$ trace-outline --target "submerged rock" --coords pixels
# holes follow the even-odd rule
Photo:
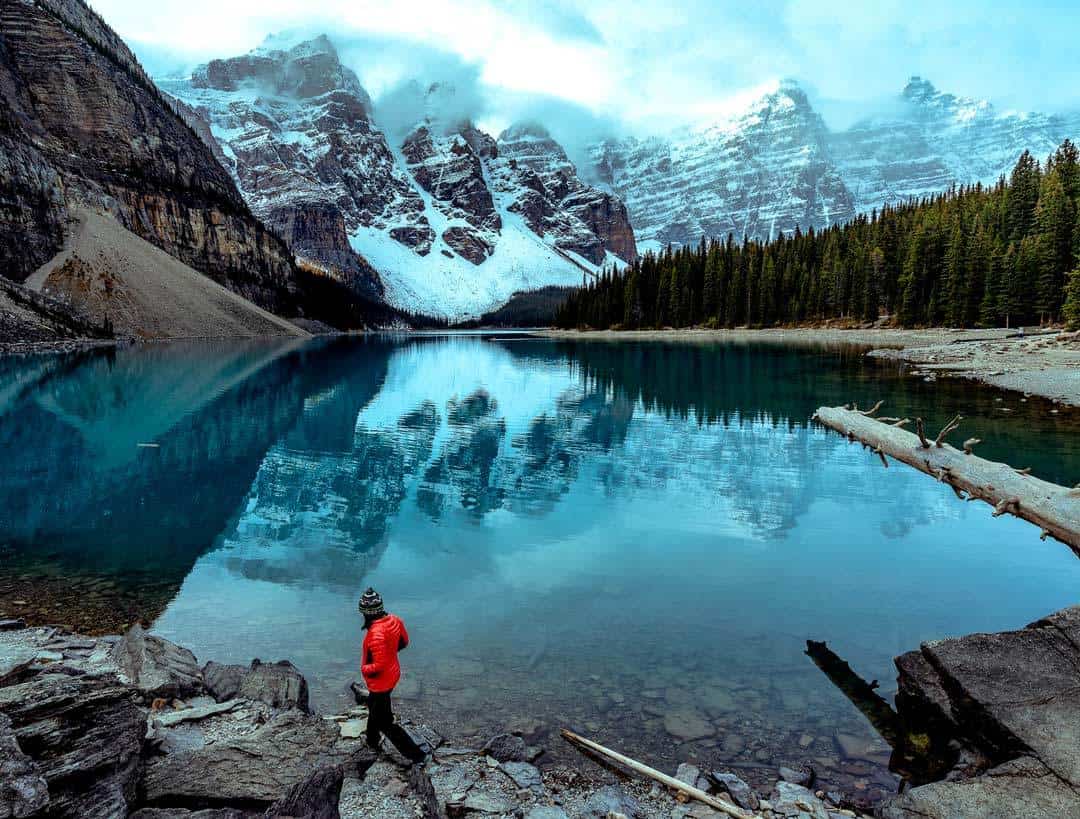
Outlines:
[[[704,714],[693,708],[686,707],[668,712],[664,718],[664,729],[672,736],[683,741],[690,741],[712,736],[717,732]]]

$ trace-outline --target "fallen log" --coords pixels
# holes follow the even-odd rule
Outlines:
[[[699,789],[601,745],[566,729],[562,729],[561,735],[570,743],[618,763],[636,772],[654,780],[676,791],[737,819],[757,819],[758,815],[740,808],[730,803],[712,796]]]
[[[981,500],[994,507],[995,515],[1008,513],[1039,526],[1043,537],[1050,536],[1066,544],[1080,557],[1080,498],[1070,489],[1031,476],[1027,470],[1017,470],[1010,465],[981,458],[972,453],[969,439],[968,452],[952,447],[943,439],[960,424],[960,416],[955,417],[932,442],[926,438],[922,419],[917,419],[917,435],[844,407],[820,407],[814,415],[814,420],[854,441],[858,441],[884,459],[887,455],[949,485],[959,495],[966,492],[968,500]]]

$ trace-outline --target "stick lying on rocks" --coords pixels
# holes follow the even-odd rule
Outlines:
[[[730,803],[712,796],[697,788],[583,737],[566,729],[562,729],[561,733],[564,739],[579,747],[614,761],[634,771],[652,779],[728,815],[737,819],[757,819],[757,815],[742,809]]]
[[[964,450],[956,449],[944,441],[947,435],[958,427],[962,419],[956,415],[932,442],[925,435],[922,419],[917,419],[917,435],[845,407],[820,407],[814,415],[814,419],[854,441],[858,441],[883,458],[888,455],[949,485],[960,496],[967,492],[967,500],[983,500],[995,508],[995,516],[1008,512],[1041,527],[1043,538],[1051,536],[1068,545],[1080,558],[1080,497],[1070,489],[1030,476],[1026,470],[1019,471],[1008,465],[987,460],[972,454],[976,439],[966,441]]]

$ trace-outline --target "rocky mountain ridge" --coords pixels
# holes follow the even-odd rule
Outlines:
[[[535,125],[514,127],[495,139],[467,121],[447,121],[431,111],[403,130],[382,127],[370,99],[351,70],[342,65],[331,41],[324,36],[284,49],[265,47],[235,58],[212,61],[184,79],[162,80],[159,85],[204,117],[226,165],[253,211],[282,234],[299,257],[351,279],[398,307],[451,318],[471,317],[505,303],[514,293],[552,285],[574,285],[612,260],[632,261],[637,251],[626,209],[615,196],[584,184],[564,151],[547,132]],[[421,92],[427,100],[454,93],[452,87],[435,85]]]
[[[0,5],[0,202],[0,265],[5,276],[20,282],[61,250],[73,209],[87,208],[108,214],[129,231],[264,308],[288,311],[296,299],[293,262],[286,246],[253,217],[228,176],[200,140],[143,72],[129,49],[87,5],[79,0],[39,0]]]
[[[844,131],[830,130],[797,82],[788,80],[771,85],[738,112],[663,135],[646,138],[618,137],[591,146],[589,174],[625,200],[643,248],[697,242],[703,235],[769,238],[798,226],[820,228],[848,220],[856,214],[947,190],[952,184],[992,183],[1009,171],[1024,149],[1041,158],[1051,153],[1064,138],[1080,136],[1080,116],[1048,115],[997,111],[991,103],[943,93],[923,78],[913,76],[889,113],[868,116]]]

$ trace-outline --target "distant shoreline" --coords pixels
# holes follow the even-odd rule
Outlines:
[[[939,376],[963,377],[990,386],[1045,398],[1056,403],[1080,407],[1080,334],[1061,332],[1040,333],[1033,331],[1020,338],[1016,331],[1001,328],[981,330],[935,329],[915,330],[885,329],[778,328],[762,329],[709,330],[705,329],[598,331],[541,330],[536,334],[546,338],[568,340],[706,342],[725,341],[789,344],[848,344],[867,348],[871,357],[905,362],[913,367],[912,374],[933,380]]]

